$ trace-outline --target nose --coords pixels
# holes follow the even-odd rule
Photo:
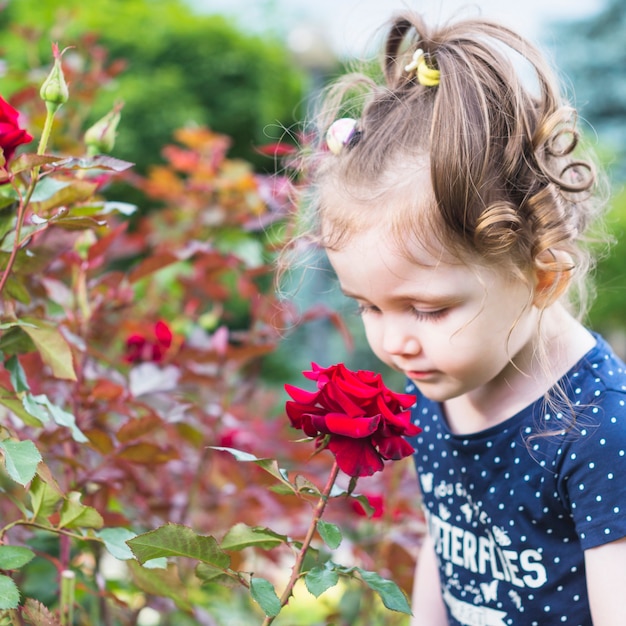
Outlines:
[[[421,344],[415,332],[414,326],[407,323],[396,318],[391,318],[385,321],[383,332],[383,348],[387,354],[400,356],[403,355],[409,355],[413,356],[419,353],[422,349]]]

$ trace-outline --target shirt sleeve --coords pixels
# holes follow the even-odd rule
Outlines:
[[[562,497],[569,503],[572,517],[583,549],[587,549],[619,539],[626,536],[626,451],[626,393],[608,390],[601,393],[579,416],[573,428],[562,436],[562,441],[558,451],[561,456],[559,479]]]

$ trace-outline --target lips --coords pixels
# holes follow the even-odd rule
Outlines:
[[[426,380],[435,376],[438,373],[434,370],[404,370],[407,377],[413,380]]]

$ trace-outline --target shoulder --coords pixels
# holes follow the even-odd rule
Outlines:
[[[586,415],[590,417],[596,414],[606,414],[606,412],[621,412],[626,410],[626,366],[601,336],[596,334],[597,343],[566,375],[559,383],[559,387],[563,390],[571,402],[577,415]]]

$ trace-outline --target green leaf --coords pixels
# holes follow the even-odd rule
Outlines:
[[[13,355],[6,361],[5,366],[9,373],[11,382],[15,391],[18,393],[30,390],[26,377],[26,375],[16,355]]]
[[[232,448],[227,447],[209,446],[213,449],[228,452],[235,457],[238,461],[245,462],[253,462],[262,469],[270,474],[281,482],[284,486],[288,488],[291,493],[296,493],[297,490],[288,479],[286,471],[280,468],[276,459],[266,458],[259,458],[249,453]]]
[[[28,493],[31,501],[31,505],[33,512],[33,520],[41,524],[47,523],[47,518],[55,511],[57,503],[62,499],[63,495],[55,485],[47,482],[36,476],[31,483]]]
[[[98,511],[92,507],[84,505],[80,502],[81,494],[78,492],[71,492],[61,508],[59,528],[101,528],[104,524],[103,519]]]
[[[355,568],[364,582],[373,590],[378,593],[385,607],[391,610],[401,612],[410,615],[412,614],[408,601],[404,593],[395,582],[383,578],[375,572],[366,571],[359,568]]]
[[[106,155],[97,155],[90,157],[67,157],[55,160],[52,167],[66,169],[97,169],[121,172],[133,166],[133,163],[125,161]]]
[[[362,494],[358,495],[351,495],[351,497],[359,502],[368,516],[371,517],[375,510],[366,496]]]
[[[12,579],[4,575],[0,575],[0,610],[16,609],[19,603],[20,594],[18,589]]]
[[[44,407],[48,410],[49,414],[57,424],[69,428],[72,434],[73,439],[80,443],[84,443],[88,441],[87,437],[81,431],[75,424],[75,417],[70,413],[53,404],[45,395],[31,396],[28,400],[28,411],[35,410],[36,405]],[[43,421],[40,410],[35,416]],[[24,406],[27,406],[25,402]]]
[[[0,569],[5,570],[18,569],[32,560],[35,556],[34,552],[27,548],[19,546],[4,545],[0,545]]]
[[[182,610],[191,611],[193,608],[187,597],[187,590],[181,581],[176,567],[171,565],[165,569],[147,569],[141,566],[136,561],[132,560],[128,562],[129,569],[135,583],[144,591],[153,595],[169,598]]]
[[[9,328],[0,328],[4,331],[0,337],[0,348],[6,355],[28,353],[37,350],[32,340],[19,325],[12,323]],[[0,261],[5,256],[0,252]],[[8,325],[1,325],[5,327]]]
[[[12,479],[20,484],[25,485],[31,481],[35,475],[38,465],[42,460],[41,454],[33,442],[29,440],[19,441],[4,440],[0,442],[0,448],[4,453],[6,471]]]
[[[343,538],[341,531],[338,526],[320,519],[317,523],[317,529],[323,540],[330,549],[336,549],[341,543]]]
[[[22,396],[21,400],[23,409],[32,417],[36,418],[40,424],[46,423],[50,421],[50,415],[45,406],[37,402],[34,396],[29,393],[27,393]]]
[[[152,531],[137,536],[127,542],[137,560],[141,563],[160,557],[187,557],[199,560],[223,569],[229,568],[230,562],[230,557],[222,551],[214,537],[199,535],[187,526],[169,523]]]
[[[295,486],[298,492],[316,496],[321,496],[321,493],[318,487],[308,479],[300,475],[297,475],[294,480]]]
[[[318,597],[327,590],[337,584],[339,577],[338,573],[335,569],[331,569],[327,567],[322,567],[318,566],[310,570],[305,577],[305,584],[310,593],[317,597]]]
[[[236,551],[252,546],[267,550],[271,549],[288,541],[288,537],[279,534],[266,528],[258,527],[251,527],[243,523],[238,523],[228,531],[220,543],[220,549]]]
[[[25,395],[22,395],[20,399],[13,394],[9,396],[2,395],[4,390],[0,389],[0,404],[4,406],[12,412],[15,416],[20,418],[26,425],[37,427],[41,427],[43,423],[40,419],[34,417],[24,406],[23,402]],[[48,421],[48,415],[45,416],[45,421]]]
[[[122,560],[129,560],[134,558],[131,550],[126,542],[131,539],[137,536],[134,532],[122,527],[117,527],[113,528],[105,528],[100,531],[96,532],[96,536],[100,537],[103,541],[107,550],[116,558]]]
[[[281,606],[280,601],[276,594],[275,589],[269,581],[260,577],[252,577],[250,584],[250,589],[252,597],[261,607],[267,617],[274,617],[278,615],[281,610]]]
[[[57,207],[66,206],[90,200],[97,188],[97,184],[86,180],[81,180],[75,179],[70,182],[66,181],[60,181],[47,177],[38,184],[32,197],[31,206],[36,214],[43,214]]]
[[[47,165],[55,162],[59,158],[48,155],[38,155],[34,153],[22,153],[12,160],[9,170],[14,174],[33,168],[37,166]]]
[[[73,357],[68,343],[58,329],[31,318],[25,318],[20,322],[26,322],[20,325],[32,340],[40,354],[42,359],[51,369],[54,376],[58,378],[76,381],[77,380],[73,364]]]
[[[71,184],[70,181],[62,181],[49,177],[44,177],[37,184],[31,198],[31,202],[42,202],[59,193]]]
[[[229,574],[223,569],[212,566],[206,563],[200,562],[195,569],[195,573],[198,578],[205,583],[213,583],[229,587],[239,587],[241,583],[236,578]]]

